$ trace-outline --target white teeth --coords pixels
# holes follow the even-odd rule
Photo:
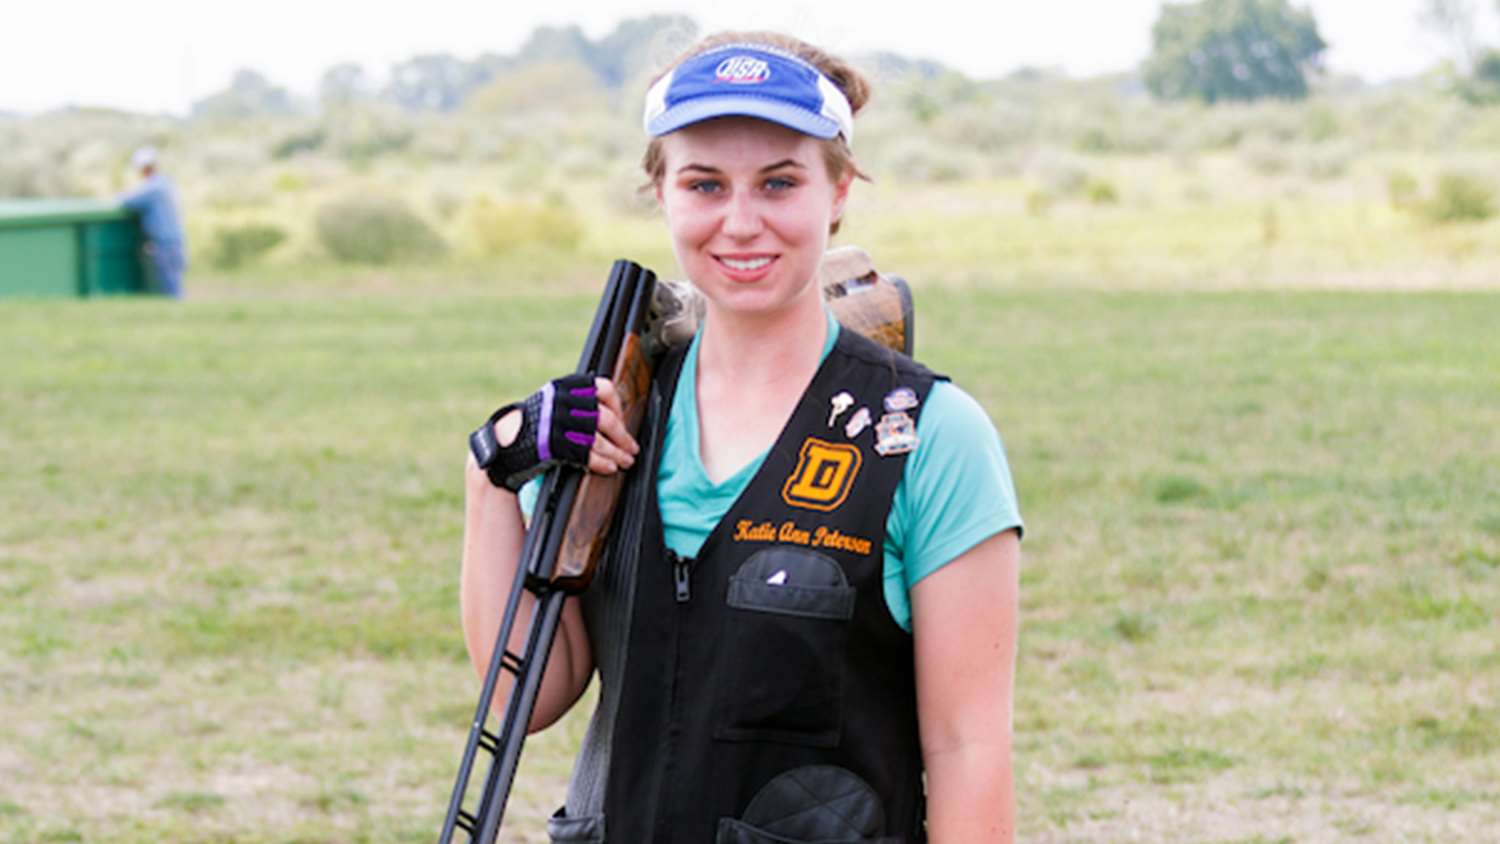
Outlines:
[[[743,271],[749,271],[758,269],[767,265],[772,260],[769,256],[746,261],[724,258],[721,259],[723,263],[732,269]]]

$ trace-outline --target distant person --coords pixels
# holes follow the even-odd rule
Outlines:
[[[158,153],[154,147],[146,146],[137,150],[132,157],[132,166],[142,177],[143,183],[133,190],[121,195],[119,202],[140,215],[142,231],[145,239],[144,249],[146,260],[158,290],[176,298],[182,298],[182,278],[186,264],[185,241],[180,223],[174,187],[158,169]]]

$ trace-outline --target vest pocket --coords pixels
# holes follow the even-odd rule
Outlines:
[[[864,780],[850,770],[830,765],[814,765],[792,769],[776,776],[762,788],[750,802],[740,819],[724,818],[719,821],[715,843],[722,844],[903,844],[904,839],[880,835],[885,827],[884,811],[878,795]]]
[[[744,562],[730,580],[726,601],[729,607],[725,645],[719,652],[718,710],[722,715],[714,737],[730,741],[768,741],[824,747],[836,747],[840,741],[843,676],[849,621],[853,617],[856,590],[849,585],[842,568],[828,556],[803,549],[780,546],[761,550]]]
[[[868,838],[821,838],[817,839],[791,838],[770,833],[734,819],[721,819],[714,844],[905,844],[905,839],[890,837]]]
[[[565,809],[560,809],[546,821],[546,829],[551,844],[602,844],[605,840],[604,815],[591,815],[575,817],[567,817]]]

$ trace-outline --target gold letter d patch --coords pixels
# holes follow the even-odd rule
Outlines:
[[[809,436],[802,446],[797,466],[783,486],[782,497],[787,504],[797,507],[830,512],[840,506],[847,496],[861,463],[861,455],[858,447],[848,443],[829,443]]]

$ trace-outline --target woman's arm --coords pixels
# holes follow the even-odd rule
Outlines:
[[[517,496],[492,484],[470,455],[465,471],[466,501],[460,596],[465,640],[471,661],[481,677],[487,672],[521,554],[525,528]],[[594,669],[578,600],[570,598],[565,601],[558,630],[527,732],[541,730],[561,717],[582,694]],[[508,647],[514,653],[523,653],[530,619],[538,603],[534,595],[525,591]],[[494,710],[501,715],[514,681],[512,673],[501,671],[494,699]]]
[[[521,555],[525,526],[516,494],[494,485],[470,454],[465,469],[466,498],[460,598],[465,641],[472,663],[482,678],[487,672]],[[542,730],[564,715],[585,690],[594,666],[579,601],[571,598],[564,602],[560,623],[527,732]],[[598,432],[588,456],[590,471],[607,475],[632,466],[638,447],[623,427],[618,397],[609,381],[598,379]],[[508,646],[513,653],[522,654],[537,598],[525,590]],[[504,447],[514,440],[521,425],[518,412],[502,417],[495,425],[497,441]],[[493,702],[500,714],[513,685],[513,674],[501,672]]]
[[[1016,529],[990,537],[918,582],[911,590],[919,723],[928,794],[927,821],[931,844],[961,844],[980,841],[1006,844],[1015,840],[1016,814],[1011,761],[1012,697],[1017,643],[1019,542]]]

